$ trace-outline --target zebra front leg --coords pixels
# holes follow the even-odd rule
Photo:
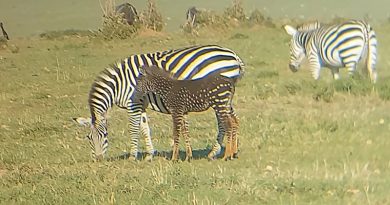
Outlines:
[[[219,116],[218,117],[218,113],[216,113],[216,116],[218,128],[218,133],[216,141],[212,146],[212,148],[208,155],[208,157],[211,161],[212,160],[216,159],[216,156],[220,154],[222,145],[224,138],[225,132],[223,124]]]
[[[145,160],[150,161],[153,159],[155,152],[152,141],[150,132],[150,128],[148,124],[148,120],[147,116],[145,112],[144,111],[141,115],[141,119],[140,126],[141,135],[144,137],[146,145],[147,153]]]
[[[183,115],[179,114],[172,114],[173,128],[173,141],[172,156],[171,161],[178,161],[179,157],[179,141],[182,130],[183,124]]]
[[[140,125],[142,109],[142,106],[138,105],[130,105],[128,109],[129,118],[129,122],[128,127],[131,139],[131,141],[130,154],[129,159],[136,160],[138,159],[138,148],[139,150],[138,140],[140,133]]]
[[[318,54],[317,54],[313,52],[308,57],[310,68],[312,75],[312,77],[316,80],[318,80],[320,76],[321,67],[321,63],[320,65]]]
[[[189,162],[191,161],[193,157],[192,152],[192,148],[190,142],[189,132],[188,127],[187,115],[184,115],[183,118],[183,122],[182,133],[184,137],[185,141],[186,149],[186,156],[185,160]]]

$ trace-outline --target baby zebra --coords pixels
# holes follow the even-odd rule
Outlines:
[[[138,95],[143,95],[152,92],[160,96],[167,109],[172,116],[173,122],[173,137],[174,143],[173,147],[172,160],[174,161],[178,160],[179,152],[179,136],[184,135],[186,146],[186,160],[190,161],[192,158],[192,150],[188,133],[188,123],[185,116],[190,112],[199,112],[204,111],[211,107],[215,110],[217,118],[221,121],[227,140],[225,152],[223,160],[234,158],[238,151],[238,141],[237,137],[238,121],[234,113],[232,106],[232,100],[234,93],[237,79],[233,79],[222,76],[218,73],[214,74],[211,77],[194,80],[178,80],[173,77],[170,72],[155,66],[144,66],[139,69],[139,75],[136,80],[136,89]],[[215,156],[215,146],[208,156],[212,160]]]

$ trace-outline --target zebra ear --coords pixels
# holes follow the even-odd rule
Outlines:
[[[91,126],[92,122],[91,118],[87,118],[79,117],[77,118],[73,118],[74,121],[81,125],[86,127]]]
[[[284,25],[283,27],[288,34],[292,36],[293,36],[297,33],[297,29],[292,26],[288,25]]]
[[[139,75],[144,76],[146,75],[145,66],[141,66],[140,68],[139,66],[138,72],[139,70]]]

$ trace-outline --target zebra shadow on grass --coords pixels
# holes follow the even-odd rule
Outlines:
[[[201,149],[193,150],[193,160],[208,159],[208,155],[210,151],[209,147],[204,149]],[[170,160],[172,156],[172,150],[168,151],[162,150],[164,151],[159,151],[155,150],[154,158],[159,157],[166,158],[164,159]],[[130,153],[126,152],[117,156],[111,157],[106,160],[110,161],[127,160],[131,156]],[[184,150],[180,150],[179,153],[179,160],[184,161],[186,157],[186,153]],[[144,160],[146,157],[148,153],[146,152],[142,152],[138,154],[137,160]],[[221,152],[217,156],[217,158],[222,158],[225,150],[225,147],[221,147]]]

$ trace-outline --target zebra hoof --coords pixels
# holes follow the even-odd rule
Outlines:
[[[208,160],[211,161],[213,161],[217,159],[216,155],[209,154],[208,156]]]
[[[192,161],[193,157],[191,156],[189,157],[188,155],[185,160],[185,161],[190,162]]]
[[[239,157],[238,153],[234,153],[233,155],[233,159],[238,159]]]
[[[147,155],[145,158],[146,161],[151,162],[153,159],[153,155]]]
[[[128,159],[130,161],[137,161],[137,157],[131,156],[129,156]]]
[[[94,160],[96,162],[100,162],[104,160],[104,156],[102,155],[97,155]]]
[[[232,160],[232,156],[224,156],[223,159],[225,161]]]

